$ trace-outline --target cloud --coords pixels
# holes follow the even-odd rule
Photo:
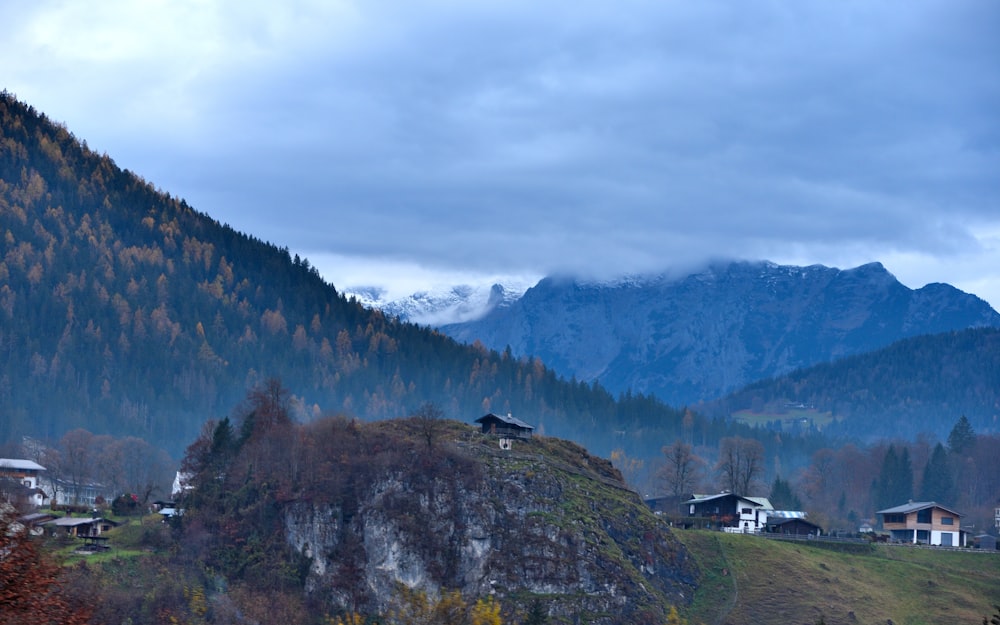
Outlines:
[[[0,73],[13,81],[6,86],[129,168],[224,222],[307,255],[383,259],[439,270],[544,274],[555,271],[610,273],[650,270],[720,255],[850,264],[876,260],[931,266],[968,268],[971,283],[987,284],[993,275],[972,268],[996,259],[995,232],[1000,221],[1000,118],[996,3],[973,0],[746,2],[458,2],[444,0],[268,3],[191,1],[102,3],[97,9],[60,1],[0,8],[10,36],[0,52]]]

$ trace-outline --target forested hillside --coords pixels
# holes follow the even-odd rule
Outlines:
[[[833,420],[827,428],[828,433],[859,439],[905,436],[921,432],[933,433],[943,440],[957,417],[964,415],[978,432],[997,432],[1000,425],[1000,330],[993,328],[977,328],[903,340],[883,349],[800,370],[779,378],[754,383],[720,401],[701,406],[708,414],[729,415],[745,409],[760,412],[779,411],[787,404],[806,406],[818,413],[829,413]]]
[[[320,414],[342,413],[368,419],[405,416],[425,402],[433,402],[449,417],[469,421],[489,411],[516,414],[548,433],[568,436],[607,454],[610,431],[633,430],[640,422],[668,433],[681,430],[682,414],[641,396],[618,402],[600,387],[560,380],[539,362],[462,345],[427,329],[389,319],[341,296],[307,261],[285,249],[222,225],[86,146],[66,129],[4,91],[0,98],[0,367],[0,443],[27,434],[53,441],[72,428],[140,437],[177,453],[197,435],[204,420],[226,415],[253,386],[268,378],[278,378],[292,391],[297,419],[308,420]]]

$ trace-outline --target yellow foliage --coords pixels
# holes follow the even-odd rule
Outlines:
[[[471,625],[501,625],[500,611],[500,607],[499,603],[495,601],[493,597],[486,597],[488,598],[478,600],[471,610]]]
[[[365,625],[366,619],[357,613],[351,613],[337,618],[326,616],[324,620],[325,625]]]
[[[668,614],[667,625],[688,625],[688,620],[681,618],[675,606],[671,606],[670,612]]]

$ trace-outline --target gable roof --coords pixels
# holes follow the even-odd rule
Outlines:
[[[9,468],[7,469],[25,470],[42,471],[46,470],[46,468],[33,461],[24,459],[16,459],[0,458],[0,469]]]
[[[879,511],[875,514],[907,514],[929,508],[939,508],[960,517],[963,515],[949,508],[934,502],[911,502],[909,503]]]
[[[773,519],[805,519],[808,517],[808,513],[804,511],[784,510],[768,510],[768,523]]]
[[[748,502],[758,507],[770,509],[771,505],[766,498],[740,496],[730,492],[726,492],[713,495],[692,495],[692,498],[684,502],[684,504],[695,504],[702,503],[724,498],[733,497],[739,500]]]
[[[513,417],[509,414],[505,416],[497,415],[493,413],[489,413],[475,420],[476,423],[485,423],[491,419],[495,419],[512,426],[524,429],[533,430],[534,427],[518,419]]]
[[[821,530],[822,528],[818,524],[814,523],[803,517],[787,518],[773,518],[769,516],[767,520],[767,525],[774,527],[779,527],[790,524],[797,525],[804,525],[816,528]]]

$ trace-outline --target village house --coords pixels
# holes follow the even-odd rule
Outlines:
[[[960,528],[961,514],[934,502],[910,502],[909,503],[876,512],[881,517],[883,529],[889,532],[890,538],[894,541],[941,546],[966,546],[967,533]]]
[[[767,498],[742,496],[727,492],[714,495],[694,495],[684,503],[688,517],[693,518],[707,519],[720,526],[725,531],[733,533],[758,533],[766,528],[768,512],[774,510]]]
[[[50,513],[38,512],[26,514],[18,518],[18,522],[25,526],[31,535],[40,536],[44,534],[44,524],[60,517]]]
[[[109,530],[117,526],[117,523],[108,519],[100,518],[88,518],[62,517],[50,521],[44,524],[57,533],[61,531],[68,535],[80,538],[98,537]]]
[[[110,489],[102,484],[88,481],[75,484],[69,481],[57,478],[50,478],[43,481],[42,486],[54,506],[84,506],[92,508],[99,504],[113,500],[115,495]]]
[[[766,529],[767,533],[794,536],[820,536],[823,528],[807,519],[807,513],[803,511],[771,510],[767,512]]]
[[[514,417],[509,413],[505,416],[499,416],[491,412],[475,420],[475,423],[481,424],[481,433],[498,436],[501,448],[510,450],[513,439],[531,439],[534,427]]]
[[[22,499],[29,505],[40,506],[44,504],[47,497],[40,487],[40,480],[41,472],[46,471],[46,468],[31,460],[21,459],[0,458],[0,480],[12,488],[3,489],[10,491],[11,498]]]

